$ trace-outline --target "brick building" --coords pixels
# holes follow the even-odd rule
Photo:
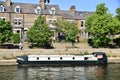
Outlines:
[[[92,12],[82,11],[76,11],[75,6],[71,6],[70,10],[60,10],[59,6],[57,5],[46,5],[44,2],[44,0],[40,0],[40,3],[38,4],[19,3],[15,3],[10,0],[6,0],[6,2],[4,2],[0,1],[0,19],[7,21],[10,21],[13,27],[13,32],[15,33],[19,33],[21,38],[21,39],[26,35],[26,31],[30,29],[29,28],[33,25],[35,20],[36,20],[39,15],[45,16],[46,17],[46,21],[48,25],[53,32],[54,33],[53,36],[57,36],[57,34],[55,32],[56,26],[53,26],[52,23],[54,21],[58,19],[56,18],[61,18],[65,19],[69,21],[76,21],[78,24],[78,28],[81,29],[81,34],[80,34],[82,38],[87,36],[87,34],[85,32],[86,28],[85,25],[85,21],[88,16],[92,14]]]

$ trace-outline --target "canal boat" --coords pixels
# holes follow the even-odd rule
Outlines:
[[[105,53],[103,52],[94,52],[90,55],[31,55],[19,56],[17,57],[17,61],[18,65],[36,65],[34,64],[41,65],[63,65],[61,64],[68,65],[90,65],[97,64],[95,65],[107,64],[107,57]]]

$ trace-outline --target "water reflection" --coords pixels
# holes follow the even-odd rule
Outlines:
[[[43,67],[26,67],[10,66],[0,66],[0,80],[120,80],[120,64],[109,64],[106,66],[84,66],[68,67],[47,67],[49,66]]]
[[[16,77],[17,76],[15,80],[17,80],[19,78],[21,80],[67,80],[65,79],[70,80],[87,80],[99,78],[97,79],[102,80],[104,75],[104,69],[103,71],[104,67],[103,69],[104,66],[93,66],[87,67],[89,66],[82,66],[80,67],[18,67],[17,73]]]

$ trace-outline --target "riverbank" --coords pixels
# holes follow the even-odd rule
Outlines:
[[[69,47],[72,45],[69,43],[57,43],[53,44],[55,48],[53,49],[29,49],[28,47],[24,47],[23,50],[15,49],[0,49],[0,65],[14,65],[18,64],[16,62],[16,56],[27,55],[33,54],[44,55],[76,55],[87,54],[91,54],[93,52],[105,52],[108,57],[108,63],[120,63],[120,48],[116,49],[102,48],[97,48],[99,49],[93,48],[92,48],[86,44],[76,44],[76,47],[75,48]]]
[[[22,50],[16,49],[0,49],[0,60],[7,60],[14,59],[17,57],[15,56],[28,55],[32,55],[30,54],[34,55],[32,54],[43,55],[76,55],[87,54],[91,54],[93,52],[105,52],[108,57],[114,57],[115,58],[120,57],[120,49],[86,49],[72,48],[68,48],[64,49],[26,49]]]

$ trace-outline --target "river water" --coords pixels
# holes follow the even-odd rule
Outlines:
[[[10,66],[0,66],[0,80],[120,80],[120,64],[109,64],[105,66],[85,66],[63,67],[39,67],[41,66],[35,67],[26,67]]]

